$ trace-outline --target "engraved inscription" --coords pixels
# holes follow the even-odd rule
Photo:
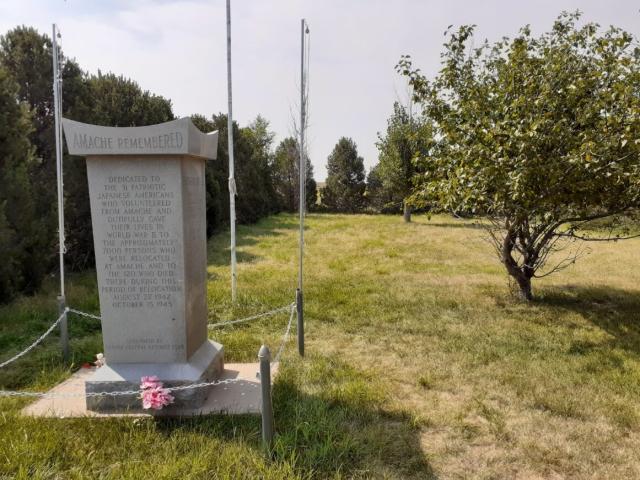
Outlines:
[[[158,151],[177,149],[183,148],[184,140],[182,133],[178,131],[155,135],[140,137],[142,136],[106,136],[94,135],[83,133],[73,133],[72,147],[87,150],[97,150],[101,151],[119,149],[132,149]]]
[[[104,259],[101,290],[102,298],[108,298],[113,308],[122,309],[159,308],[171,309],[175,304],[177,295],[182,293],[182,286],[178,280],[177,266],[175,259],[179,239],[176,232],[166,228],[167,218],[175,214],[175,200],[177,193],[168,187],[167,181],[160,175],[110,175],[97,196],[97,203],[104,225],[104,232],[100,246]],[[149,345],[131,345],[132,348],[149,349]]]
[[[184,350],[184,345],[176,343],[167,343],[161,338],[138,338],[136,339],[128,339],[125,344],[106,344],[106,347],[111,350],[118,351],[150,351],[148,352],[157,351],[171,351],[178,352]]]

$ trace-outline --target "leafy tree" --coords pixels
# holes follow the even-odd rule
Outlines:
[[[43,221],[38,217],[34,197],[35,189],[29,174],[34,161],[33,150],[29,137],[32,129],[30,112],[27,104],[19,101],[18,86],[10,76],[6,69],[0,66],[0,251],[3,257],[0,263],[0,302],[5,302],[21,291],[31,293],[39,286],[46,272],[44,259],[47,254],[47,239]]]
[[[387,129],[384,135],[378,134],[379,165],[376,171],[382,184],[381,187],[390,199],[386,206],[387,208],[402,205],[405,223],[411,221],[412,208],[409,199],[412,189],[412,179],[417,172],[414,163],[414,158],[425,155],[431,141],[430,125],[421,115],[415,116],[412,112],[412,107],[408,109],[395,101],[393,114],[388,121]]]
[[[99,73],[88,77],[87,81],[93,104],[90,115],[93,123],[111,126],[129,127],[149,125],[169,121],[175,118],[172,111],[171,101],[162,97],[143,90],[135,81],[112,73],[105,74]]]
[[[365,173],[363,159],[358,155],[356,143],[351,138],[341,137],[329,156],[327,166],[328,174],[323,194],[322,202],[328,209],[340,212],[357,212],[363,209],[365,202]]]
[[[400,59],[398,70],[409,78],[416,99],[435,124],[436,147],[419,162],[423,172],[418,179],[415,195],[417,201],[437,203],[446,210],[466,210],[487,215],[491,221],[490,237],[507,272],[517,282],[522,298],[532,299],[531,279],[549,274],[572,263],[580,253],[574,249],[544,268],[552,256],[564,243],[579,239],[595,239],[587,233],[592,221],[622,214],[640,206],[640,52],[632,35],[613,26],[603,34],[595,23],[576,26],[581,14],[562,13],[549,32],[535,38],[527,26],[513,39],[506,38],[490,47],[487,43],[468,54],[467,44],[474,27],[465,26],[449,36],[443,55],[443,66],[436,78],[430,81],[414,68],[409,57]],[[612,233],[602,239],[621,238]]]
[[[283,210],[293,212],[299,210],[299,168],[300,158],[298,141],[292,137],[288,137],[281,141],[276,149],[273,160],[273,180],[278,199],[278,203]],[[317,186],[313,176],[313,167],[308,156],[305,156],[306,161],[305,206],[308,211],[315,207],[317,196]]]
[[[291,212],[296,210],[298,201],[297,198],[298,170],[297,165],[299,161],[299,153],[298,144],[293,137],[288,137],[281,141],[275,151],[273,162],[273,177],[276,191],[279,203],[284,210]]]
[[[30,27],[17,27],[0,37],[0,182],[0,251],[7,252],[0,270],[0,303],[19,291],[33,291],[39,284],[44,274],[53,268],[57,244],[56,160],[55,149],[52,81],[51,40]],[[170,101],[142,89],[135,81],[112,74],[87,75],[75,61],[66,58],[60,52],[63,116],[82,122],[113,126],[139,126],[165,122],[174,118]],[[241,129],[234,125],[236,144],[236,179],[240,195],[237,202],[238,221],[250,222],[278,210],[277,196],[272,183],[272,151],[273,135],[269,130],[267,121],[259,117],[249,127]],[[81,269],[92,266],[94,261],[93,243],[85,158],[64,155],[67,267]],[[228,176],[226,142],[226,115],[217,115],[210,120],[194,115],[194,122],[203,131],[220,130],[220,160],[207,163],[207,227],[209,235],[228,221]]]
[[[242,145],[244,153],[237,162],[238,168],[238,182],[239,194],[237,202],[244,213],[239,217],[239,221],[246,223],[252,223],[265,216],[279,211],[275,190],[272,180],[272,168],[271,161],[274,133],[269,130],[269,123],[264,117],[258,116],[249,126],[240,129],[236,144],[237,150]]]
[[[6,210],[6,200],[0,206],[0,251],[3,252],[4,258],[0,265],[0,302],[6,302],[13,298],[20,286],[21,278],[17,277],[20,270],[19,255],[15,247],[16,239],[16,233],[10,226],[6,217],[5,208]]]
[[[32,111],[32,120],[33,126],[30,136],[31,142],[35,147],[43,170],[50,172],[55,176],[55,154],[53,128],[54,120],[53,116],[52,71],[52,46],[51,39],[46,35],[41,34],[33,27],[19,26],[0,37],[0,63],[9,73],[18,86],[18,98],[28,104]],[[54,193],[55,198],[55,183],[53,183]]]
[[[253,153],[256,160],[265,165],[269,164],[271,160],[272,150],[275,136],[274,132],[270,130],[270,124],[268,120],[259,114],[249,125],[247,128],[247,134],[250,139],[253,146]]]
[[[313,170],[313,166],[308,156],[306,156],[306,168],[305,172],[306,176],[305,191],[305,206],[307,211],[311,211],[317,208],[318,198],[318,192],[317,183],[315,180]]]
[[[40,186],[34,195],[37,214],[45,223],[44,230],[49,232],[49,244],[42,250],[49,255],[41,259],[45,269],[54,266],[57,237],[53,232],[57,229],[56,176],[52,81],[52,46],[50,38],[29,27],[17,27],[0,38],[0,64],[4,65],[18,85],[18,97],[31,107],[33,127],[30,131],[30,139],[35,148],[36,161],[30,164],[29,175],[32,183]],[[135,82],[112,75],[87,76],[74,61],[67,59],[60,53],[63,92],[62,97],[63,116],[84,122],[108,125],[135,126],[162,122],[172,118],[170,102],[142,90]],[[84,158],[65,157],[65,197],[67,265],[73,269],[81,269],[93,264],[93,245]]]
[[[279,211],[276,194],[272,186],[271,147],[273,135],[268,128],[268,123],[263,117],[259,117],[248,127],[240,129],[234,121],[234,146],[235,176],[238,195],[236,199],[236,214],[239,223],[248,223],[257,221],[261,217]],[[228,155],[227,116],[222,114],[212,116],[211,120],[197,114],[191,117],[195,125],[203,132],[218,131],[219,135],[217,160],[208,162],[206,170],[207,208],[207,231],[210,235],[229,223],[228,179]]]
[[[226,149],[226,119],[220,119],[214,116],[211,120],[199,114],[194,114],[191,118],[195,126],[203,132],[207,133],[218,130],[218,156],[216,161],[207,161],[205,169],[206,207],[207,235],[211,236],[224,224],[228,224],[229,219],[228,186],[227,182],[228,176],[228,159]],[[222,142],[225,142],[225,150],[222,149]],[[224,136],[221,129],[224,128]]]
[[[30,142],[35,148],[33,161],[29,162],[27,173],[30,183],[39,185],[34,198],[37,216],[43,220],[45,230],[53,232],[57,230],[56,213],[56,161],[55,154],[52,81],[52,45],[49,36],[39,34],[33,27],[19,26],[0,37],[0,64],[17,85],[17,98],[28,106],[31,112],[31,125],[28,129]],[[45,268],[52,266],[58,237],[53,233],[50,237],[50,244],[42,249],[49,255],[39,258]]]
[[[392,193],[384,187],[380,172],[380,163],[371,168],[367,177],[365,194],[367,206],[375,212],[389,213],[398,211],[394,208],[394,201]]]

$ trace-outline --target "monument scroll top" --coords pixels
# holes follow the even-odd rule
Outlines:
[[[187,155],[209,159],[215,159],[217,155],[217,148],[218,132],[202,133],[192,123],[190,118],[187,117],[161,124],[139,127],[109,127],[87,124],[67,119],[62,120],[68,148],[70,154],[83,156],[100,155]]]

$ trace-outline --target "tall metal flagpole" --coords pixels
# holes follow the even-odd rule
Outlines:
[[[57,206],[58,212],[59,259],[60,293],[58,300],[59,313],[64,314],[60,324],[60,334],[62,351],[64,360],[67,361],[69,357],[69,346],[67,317],[64,313],[66,308],[65,287],[64,262],[65,245],[64,224],[63,174],[62,151],[61,110],[61,96],[62,92],[59,68],[59,55],[57,42],[58,36],[57,26],[53,23],[52,31],[53,92],[54,100],[54,122],[56,154],[57,190],[58,202]]]
[[[304,316],[303,275],[304,233],[305,199],[306,168],[305,147],[304,141],[306,114],[306,105],[305,68],[305,36],[309,31],[305,19],[301,19],[301,98],[300,102],[301,106],[300,126],[299,165],[299,259],[298,288],[296,294],[297,319],[298,348],[300,356],[304,356]]]
[[[227,33],[227,70],[228,92],[228,126],[228,142],[229,176],[228,182],[229,190],[230,216],[230,232],[231,270],[231,282],[232,302],[236,302],[237,269],[236,254],[236,224],[235,197],[237,193],[236,189],[234,167],[233,119],[232,118],[232,83],[231,60],[231,25],[230,0],[227,0],[226,5]]]

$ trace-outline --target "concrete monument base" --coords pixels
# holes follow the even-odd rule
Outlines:
[[[166,388],[203,382],[210,382],[220,378],[224,369],[224,352],[221,344],[209,340],[204,343],[191,357],[187,363],[137,363],[107,364],[96,370],[94,374],[86,380],[85,388],[87,393],[138,390],[142,376],[157,376]],[[129,412],[142,411],[141,402],[135,395],[124,396],[86,397],[86,409],[98,412]],[[171,405],[163,409],[167,414],[187,409],[197,409],[204,403],[212,387],[204,387],[171,392],[175,399]]]
[[[261,395],[260,380],[257,376],[260,364],[254,363],[234,364],[226,364],[220,379],[234,379],[233,383],[216,385],[210,390],[204,403],[198,408],[188,408],[170,411],[167,407],[159,411],[147,410],[140,410],[125,412],[112,411],[98,412],[87,409],[84,394],[87,380],[91,378],[96,372],[95,368],[82,368],[65,381],[52,388],[49,392],[53,396],[41,398],[26,406],[22,411],[22,415],[34,417],[65,418],[87,417],[98,418],[129,417],[162,417],[166,416],[181,417],[189,417],[216,414],[261,414]],[[278,367],[277,363],[272,366],[271,374],[273,379],[277,373]]]

